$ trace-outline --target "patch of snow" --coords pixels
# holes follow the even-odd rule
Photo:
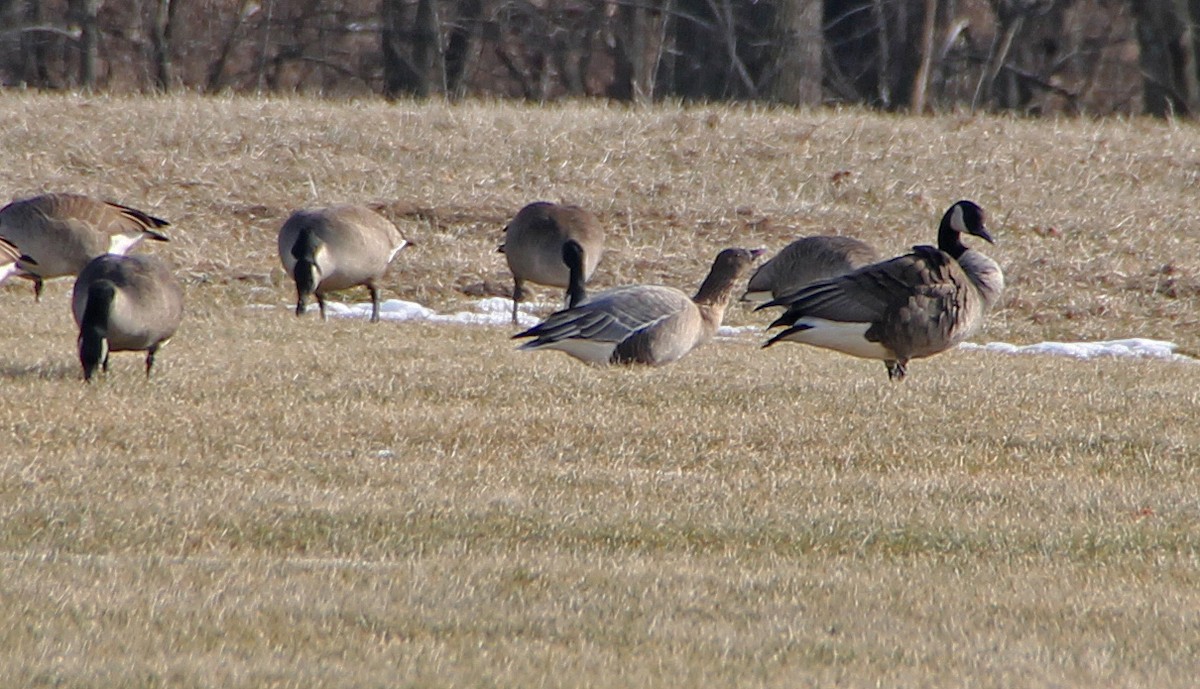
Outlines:
[[[437,314],[433,310],[417,303],[394,299],[388,299],[380,303],[380,319],[391,321],[428,320]],[[372,304],[363,302],[350,304],[328,301],[325,306],[328,317],[369,319],[372,312]]]
[[[1192,358],[1175,352],[1177,345],[1171,342],[1142,338],[1129,338],[1119,340],[1084,342],[1045,342],[1019,346],[1002,342],[995,342],[983,344],[963,343],[960,348],[971,350],[979,350],[1010,354],[1023,354],[1061,356],[1079,359],[1089,359],[1101,357],[1150,358],[1183,361],[1197,361]]]
[[[721,325],[715,334],[719,337],[733,338],[748,334],[764,334],[764,330],[762,326],[751,325],[743,326],[729,326]]]
[[[507,326],[511,324],[512,299],[493,297],[473,302],[471,311],[462,311],[451,314],[441,314],[421,304],[398,299],[389,299],[380,302],[380,320],[393,322],[422,321],[470,325]],[[349,304],[332,301],[326,301],[326,312],[328,317],[370,319],[372,306],[368,301]],[[541,320],[528,312],[542,305],[534,303],[521,303],[518,312],[518,324],[526,329],[536,324]],[[252,308],[262,308],[264,305],[253,305]],[[311,304],[309,310],[316,309]]]

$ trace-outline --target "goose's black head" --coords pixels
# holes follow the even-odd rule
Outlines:
[[[983,209],[973,202],[968,200],[961,200],[952,205],[946,214],[953,229],[961,233],[970,234],[979,237],[991,243],[995,243],[987,231],[985,225],[985,215]]]
[[[952,205],[943,216],[939,229],[938,242],[939,248],[957,258],[967,249],[961,242],[961,234],[968,234],[979,237],[990,243],[995,243],[986,229],[985,216],[983,209],[973,202],[968,200],[960,200]]]

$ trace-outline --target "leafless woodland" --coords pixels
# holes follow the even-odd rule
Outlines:
[[[463,0],[461,0],[0,0],[0,79],[6,88],[89,89],[110,91],[299,92],[339,96],[523,98],[537,101],[594,96],[619,101],[759,101],[789,104],[852,103],[893,111],[1003,110],[1027,113],[1190,115],[1200,106],[1195,26],[1200,4],[1192,0]]]

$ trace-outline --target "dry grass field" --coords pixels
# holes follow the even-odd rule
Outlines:
[[[654,281],[693,289],[720,247],[781,247],[795,234],[853,233],[894,254],[932,240],[942,209],[962,197],[986,208],[1010,289],[976,342],[1157,337],[1200,352],[1199,127],[1187,123],[951,117],[911,119],[853,111],[797,111],[731,108],[402,104],[277,99],[99,98],[0,94],[0,160],[6,198],[67,189],[119,200],[172,220],[172,243],[146,248],[173,261],[188,291],[188,318],[146,382],[138,355],[113,355],[113,372],[91,385],[81,383],[66,282],[51,283],[40,305],[25,282],[0,288],[0,686],[22,687],[1192,687],[1200,675],[1200,367],[1188,362],[1066,359],[960,351],[913,363],[903,384],[889,384],[883,365],[789,344],[760,351],[758,335],[719,340],[666,369],[591,369],[559,354],[514,352],[508,328],[294,318],[293,293],[275,259],[274,232],[293,207],[351,201],[379,204],[417,244],[399,256],[384,293],[450,312],[509,283],[497,245],[505,219],[531,199],[573,201],[595,209],[611,233],[595,286]],[[769,317],[735,307],[729,322],[764,325]]]

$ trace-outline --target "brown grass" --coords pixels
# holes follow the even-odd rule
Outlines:
[[[1200,674],[1200,510],[1197,505],[1197,367],[1188,363],[1066,360],[960,351],[914,363],[904,384],[888,384],[882,365],[792,345],[759,351],[757,336],[716,342],[668,369],[589,369],[561,355],[513,352],[507,329],[295,319],[274,252],[274,232],[292,207],[346,201],[378,203],[420,244],[402,254],[387,293],[450,311],[476,283],[508,284],[496,245],[505,218],[534,198],[575,201],[596,209],[613,232],[598,284],[655,280],[692,288],[718,248],[732,244],[780,247],[795,233],[852,232],[893,253],[931,239],[939,213],[956,198],[973,198],[989,210],[1011,290],[978,341],[1160,337],[1197,349],[1198,243],[1191,198],[1200,166],[1195,126],[1136,121],[1037,121],[960,117],[902,119],[859,112],[468,104],[460,106],[294,100],[120,99],[6,94],[0,101],[1,156],[11,195],[70,189],[118,199],[173,220],[173,243],[152,249],[173,260],[188,285],[188,318],[147,384],[136,355],[114,355],[113,373],[94,386],[80,383],[65,283],[52,284],[38,306],[23,283],[3,290],[0,427],[8,437],[0,467],[0,677],[13,686],[101,687],[646,686],[1191,686]],[[762,315],[735,308],[734,323],[764,323]]]

